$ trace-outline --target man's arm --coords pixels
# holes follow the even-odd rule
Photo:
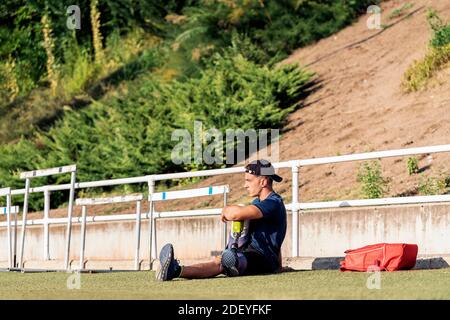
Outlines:
[[[228,221],[248,220],[255,219],[259,219],[263,217],[263,215],[259,208],[253,205],[243,206],[234,205],[230,205],[223,208],[221,218],[223,222]]]

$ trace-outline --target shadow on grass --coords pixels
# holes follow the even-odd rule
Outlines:
[[[417,270],[438,269],[441,269],[450,267],[447,261],[442,257],[431,257],[433,258],[429,258],[417,259],[415,267],[412,269]]]
[[[440,257],[418,258],[415,265],[414,270],[442,269],[450,267],[446,259],[442,256]],[[312,270],[338,270],[340,267],[340,262],[344,260],[344,257],[323,257],[321,258],[316,258],[312,263]]]

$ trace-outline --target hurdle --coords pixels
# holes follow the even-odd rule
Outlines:
[[[21,236],[21,249],[19,257],[19,263],[17,268],[24,272],[25,270],[23,263],[25,243],[25,239],[27,220],[28,206],[30,190],[30,185],[33,178],[50,176],[62,174],[71,174],[69,202],[67,220],[65,253],[64,262],[64,269],[68,271],[69,267],[70,244],[71,236],[71,227],[72,223],[73,205],[75,194],[75,189],[76,175],[77,169],[75,164],[67,166],[23,172],[20,174],[20,178],[25,180],[25,186],[23,210]]]
[[[158,201],[163,201],[181,199],[205,196],[223,195],[223,202],[224,208],[227,204],[227,195],[229,192],[229,185],[224,185],[220,186],[213,186],[194,189],[149,193],[149,269],[152,270],[152,265],[156,257],[157,248],[156,237],[156,218],[167,218],[181,216],[183,217],[203,215],[204,213],[198,210],[192,210],[182,211],[181,215],[178,215],[177,212],[167,212],[163,215],[157,213],[154,209],[154,203]],[[223,224],[223,247],[225,248],[228,238],[226,221]]]
[[[6,207],[0,207],[0,214],[5,214],[7,221],[7,235],[8,241],[7,239],[8,253],[8,268],[11,269],[15,267],[16,261],[16,242],[17,236],[16,238],[17,230],[17,214],[19,210],[19,206],[11,206],[11,188],[2,188],[0,191],[0,197],[6,197]],[[15,214],[15,219],[14,242],[12,238],[11,221],[11,214]]]
[[[142,193],[137,195],[133,195],[121,196],[106,198],[80,198],[76,199],[75,204],[78,206],[82,206],[82,214],[80,236],[80,250],[79,267],[79,271],[85,271],[84,264],[85,266],[84,258],[85,254],[86,236],[86,228],[87,206],[109,204],[131,202],[136,202],[136,223],[135,227],[136,233],[136,246],[135,251],[134,270],[139,271],[140,269],[140,265],[139,261],[140,255],[140,246],[141,224],[141,203],[143,199]]]

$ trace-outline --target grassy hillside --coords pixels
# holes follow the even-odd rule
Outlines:
[[[192,131],[193,119],[203,121],[205,125],[223,130],[227,128],[280,128],[288,114],[299,105],[313,73],[298,66],[274,67],[276,63],[294,49],[328,36],[352,22],[360,13],[365,12],[370,1],[170,1],[165,4],[147,1],[145,5],[132,1],[84,1],[80,3],[81,29],[68,30],[66,5],[59,1],[37,1],[30,5],[18,0],[11,0],[1,3],[0,48],[2,76],[0,84],[0,110],[2,117],[0,128],[0,185],[15,187],[23,185],[17,178],[17,171],[77,163],[80,171],[79,180],[104,179],[169,171],[199,169],[204,165],[175,166],[169,157],[174,144],[170,139],[171,132],[178,127]],[[58,181],[47,179],[40,183],[64,182],[64,178]],[[52,197],[53,205],[60,204],[58,197]],[[38,201],[33,201],[33,209],[42,206]],[[2,12],[14,12],[8,16]]]
[[[431,51],[430,43],[436,37],[428,21],[428,9],[432,8],[446,26],[450,20],[450,4],[437,0],[423,0],[413,2],[406,0],[390,0],[381,3],[382,13],[382,25],[393,25],[380,31],[367,29],[367,16],[361,16],[356,23],[323,40],[295,51],[282,63],[302,63],[314,69],[319,86],[301,102],[305,106],[288,115],[279,144],[281,161],[296,159],[306,159],[368,152],[449,144],[450,128],[446,116],[450,100],[450,64],[444,64],[432,74],[424,87],[417,91],[407,92],[404,86],[405,74],[416,61],[421,61]],[[446,152],[405,157],[388,158],[369,162],[352,162],[302,167],[300,171],[299,199],[304,202],[357,199],[369,197],[395,197],[450,194],[450,159]],[[228,184],[232,191],[227,199],[232,203],[245,203],[252,200],[246,196],[242,179],[234,174],[207,178],[194,186]],[[200,203],[196,201],[172,201],[160,210],[189,210],[200,206],[221,207],[221,199]],[[276,189],[288,203],[292,197],[291,170],[279,170],[284,180],[276,185]]]

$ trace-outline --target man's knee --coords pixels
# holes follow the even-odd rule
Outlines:
[[[227,249],[223,252],[222,256],[221,263],[222,268],[227,276],[234,276],[243,275],[247,267],[247,261],[245,255],[241,252],[235,252],[237,251]]]

